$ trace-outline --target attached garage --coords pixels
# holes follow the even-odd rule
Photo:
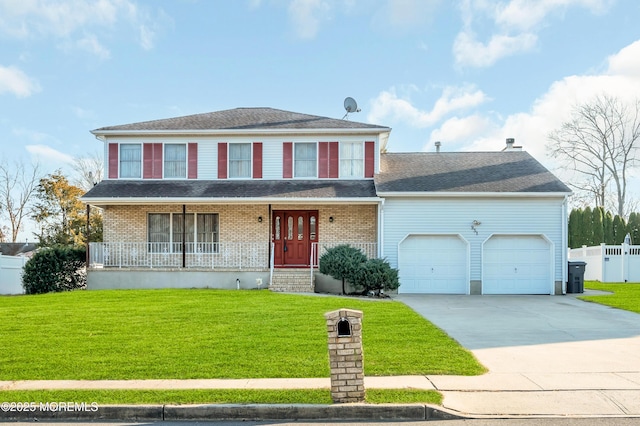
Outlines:
[[[398,252],[399,277],[400,281],[399,293],[463,294],[468,294],[469,280],[468,274],[469,268],[469,254],[468,243],[458,235],[409,235],[400,242]]]
[[[493,235],[483,244],[483,267],[482,294],[553,294],[553,267],[554,263],[552,244],[544,237],[540,235]]]

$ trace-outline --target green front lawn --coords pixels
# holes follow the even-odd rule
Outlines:
[[[75,390],[31,391],[0,391],[0,400],[11,402],[31,402],[66,401],[91,403],[96,402],[100,405],[131,404],[170,404],[174,405],[189,404],[223,404],[227,403],[242,404],[332,404],[330,390],[320,389],[272,390],[224,389],[222,390]],[[366,402],[375,404],[384,403],[418,403],[441,404],[442,396],[439,392],[430,390],[402,389],[367,389],[366,394]]]
[[[329,377],[325,313],[342,307],[363,310],[363,339],[365,374],[374,376],[428,374],[476,375],[486,371],[472,355],[440,330],[399,301],[279,294],[264,290],[168,290],[130,290],[84,291],[28,296],[0,297],[0,380],[71,379],[148,379],[306,377]]]
[[[610,292],[611,294],[592,296],[580,296],[579,298],[583,300],[593,302],[633,312],[640,313],[640,283],[601,283],[597,281],[584,281],[585,288]]]

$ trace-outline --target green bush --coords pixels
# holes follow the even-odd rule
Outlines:
[[[357,288],[362,290],[366,294],[372,293],[378,296],[382,291],[396,290],[399,286],[398,270],[391,267],[387,260],[374,258],[376,259],[370,259],[360,265],[353,285]]]
[[[52,292],[58,292],[86,288],[86,276],[85,259],[86,253],[84,248],[66,247],[53,247],[37,251],[31,259],[24,266],[22,281],[26,294],[38,294]]]
[[[345,294],[345,280],[353,284],[355,282],[359,268],[367,259],[366,255],[360,250],[354,247],[347,245],[339,245],[329,249],[319,258],[319,272],[323,274],[328,275],[338,280],[342,280],[342,293]]]

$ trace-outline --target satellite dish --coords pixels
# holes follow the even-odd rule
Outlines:
[[[357,103],[353,98],[349,97],[346,97],[344,101],[344,107],[346,111],[346,113],[343,119],[347,118],[348,114],[354,112],[360,112],[361,110],[357,107]]]

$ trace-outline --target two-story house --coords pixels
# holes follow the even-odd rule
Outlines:
[[[339,244],[352,244],[371,257],[385,257],[400,270],[401,292],[478,294],[483,293],[562,294],[566,277],[566,199],[571,191],[527,153],[511,146],[499,153],[427,153],[397,154],[385,153],[391,129],[387,127],[266,108],[239,108],[230,110],[102,128],[91,131],[104,145],[106,177],[83,197],[83,201],[104,211],[104,241],[89,243],[88,288],[143,288],[178,287],[245,288],[267,287],[283,291],[313,291],[316,280],[327,281],[314,268],[324,249]]]

